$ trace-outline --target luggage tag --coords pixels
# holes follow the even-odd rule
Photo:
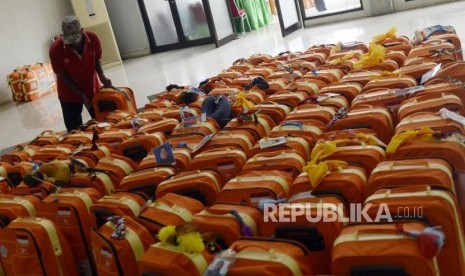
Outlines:
[[[158,166],[159,165],[174,165],[176,164],[176,160],[175,160],[171,145],[170,143],[165,143],[161,145],[152,149],[153,154],[155,157]]]
[[[445,108],[441,108],[439,112],[441,114],[442,118],[449,119],[450,119],[463,125],[465,125],[465,117],[460,115]]]
[[[269,137],[266,137],[260,140],[259,143],[260,149],[263,149],[280,145],[286,143],[286,137],[282,136],[278,137],[272,138]]]
[[[422,76],[420,84],[423,84],[436,75],[441,68],[442,68],[442,64],[441,63],[439,64],[429,71],[427,72]]]
[[[107,122],[101,122],[96,125],[98,128],[106,128],[112,126]]]
[[[420,85],[418,86],[405,88],[403,89],[395,90],[394,94],[395,94],[396,97],[398,97],[402,96],[409,95],[409,96],[417,92],[422,91],[426,88],[422,85]]]
[[[204,146],[207,142],[211,140],[214,135],[215,134],[211,134],[206,136],[205,136],[197,146],[193,149],[193,153],[195,153]]]
[[[228,273],[229,269],[236,259],[235,256],[236,252],[235,251],[230,249],[231,250],[225,250],[221,252],[219,252],[213,261],[208,267],[203,276],[226,276]]]

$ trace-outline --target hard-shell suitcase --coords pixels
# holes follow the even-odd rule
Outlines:
[[[56,226],[60,229],[71,248],[75,259],[78,265],[80,273],[84,275],[96,274],[92,252],[90,246],[90,232],[92,224],[89,208],[100,198],[100,194],[96,189],[90,188],[61,188],[58,192],[47,197],[38,206],[37,211],[37,215],[50,220],[54,222]]]
[[[217,148],[204,151],[196,155],[191,161],[189,166],[189,170],[195,170],[208,169],[216,171],[220,175],[222,179],[223,183],[225,183],[229,180],[237,175],[242,169],[247,160],[247,156],[242,150],[226,147],[222,148]]]
[[[367,186],[367,195],[373,194],[377,189],[387,189],[397,187],[419,185],[428,185],[437,189],[442,189],[450,191],[455,195],[456,194],[453,174],[451,166],[444,160],[436,158],[421,158],[417,159],[409,159],[386,161],[379,163],[375,169],[371,173]]]
[[[354,224],[343,229],[340,235],[334,242],[332,260],[332,274],[341,276],[362,275],[421,275],[436,276],[440,275],[438,270],[436,258],[428,258],[423,256],[420,252],[417,239],[405,236],[397,233],[396,224],[383,224],[372,223],[368,224]],[[407,231],[412,231],[421,232],[425,230],[425,225],[417,222],[403,224],[403,228]]]
[[[137,220],[149,230],[154,236],[162,228],[169,225],[175,226],[192,221],[194,215],[202,211],[204,207],[200,202],[194,199],[171,193],[170,192],[149,205],[143,210]]]
[[[465,253],[464,232],[457,200],[453,194],[446,190],[436,190],[428,186],[418,186],[408,187],[379,190],[365,200],[365,204],[368,205],[367,212],[371,218],[376,217],[381,205],[385,206],[385,213],[389,212],[393,216],[399,221],[418,220],[425,219],[433,227],[438,227],[444,234],[444,239],[443,244],[436,258],[441,275],[460,275],[464,274],[465,264]]]
[[[220,247],[225,248],[237,240],[242,236],[258,236],[259,230],[258,228],[259,222],[262,218],[260,210],[254,207],[230,204],[218,203],[201,211],[193,217],[192,224],[196,225],[199,232],[207,234],[209,233],[217,236],[216,241]]]
[[[112,216],[110,220],[100,227],[91,231],[91,243],[98,274],[98,275],[119,276],[140,275],[139,269],[137,262],[141,259],[145,252],[154,241],[153,237],[148,230],[134,220],[128,217]]]
[[[302,244],[290,240],[276,239],[241,238],[232,244],[228,249],[233,253],[224,255],[229,256],[236,260],[231,264],[227,270],[227,275],[233,276],[248,275],[261,275],[265,276],[278,275],[286,276],[309,275],[313,275],[313,271],[308,261],[310,254]],[[212,265],[216,264],[213,261]]]
[[[307,262],[315,275],[326,275],[331,273],[331,255],[333,242],[338,236],[345,224],[344,219],[349,216],[340,198],[330,195],[323,195],[315,196],[308,193],[304,196],[278,205],[264,203],[264,218],[260,222],[260,236],[265,237],[273,237],[281,239],[293,240],[301,243],[307,249],[308,253]]]
[[[78,267],[73,257],[73,253],[61,232],[54,223],[46,219],[34,217],[19,217],[10,223],[6,229],[0,229],[0,243],[3,245],[1,262],[6,275],[40,275],[75,276],[79,275],[78,271]]]
[[[156,197],[157,199],[168,193],[174,193],[190,197],[198,200],[207,206],[211,206],[215,201],[217,195],[223,185],[222,179],[217,172],[210,170],[199,170],[195,171],[186,171],[178,174],[164,181],[159,184],[156,193]]]
[[[292,184],[293,178],[287,172],[272,170],[268,170],[266,171],[253,171],[241,173],[236,177],[227,182],[219,193],[216,198],[216,202],[223,202],[248,205],[254,206],[258,206],[260,201],[266,199],[271,199],[276,200],[288,197]]]
[[[136,101],[135,100],[133,91],[127,87],[122,87],[118,88],[112,87],[114,88],[103,88],[93,96],[92,102],[97,121],[104,121],[105,117],[111,112],[117,110],[125,110],[136,113],[137,111]]]

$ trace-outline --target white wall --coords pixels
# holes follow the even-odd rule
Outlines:
[[[120,53],[123,58],[127,58],[132,57],[150,54],[150,47],[146,31],[143,22],[139,6],[136,0],[105,0],[106,7],[109,15],[111,24],[113,29]]]
[[[54,35],[61,33],[61,21],[64,16],[73,13],[69,0],[1,0],[0,3],[0,72],[0,103],[12,101],[11,94],[6,79],[8,73],[18,66],[39,62],[49,62],[48,52],[50,44]]]

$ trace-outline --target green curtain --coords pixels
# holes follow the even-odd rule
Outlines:
[[[250,25],[251,30],[255,30],[259,28],[269,24],[271,21],[271,12],[268,4],[266,0],[235,0],[238,7],[238,9],[245,9]],[[237,31],[240,31],[239,27]]]

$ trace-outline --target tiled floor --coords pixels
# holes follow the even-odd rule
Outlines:
[[[164,87],[169,84],[190,84],[194,85],[230,66],[232,62],[241,57],[248,57],[255,53],[264,53],[275,55],[285,50],[302,51],[314,44],[321,43],[334,43],[338,41],[358,41],[369,42],[372,36],[385,32],[392,26],[397,26],[399,35],[413,36],[414,30],[436,24],[451,25],[455,26],[459,36],[465,39],[465,1],[453,3],[376,17],[365,18],[333,24],[302,29],[282,39],[277,20],[272,24],[258,30],[219,48],[209,45],[167,52],[134,59],[125,60],[123,65],[106,69],[107,74],[116,86],[129,86],[135,90],[138,107],[144,106],[148,101],[146,96],[164,91]],[[32,139],[41,132],[48,129],[55,130],[64,130],[59,102],[54,94],[34,102],[23,104],[10,103],[0,107],[0,149],[28,141]],[[84,111],[84,121],[91,117]]]

